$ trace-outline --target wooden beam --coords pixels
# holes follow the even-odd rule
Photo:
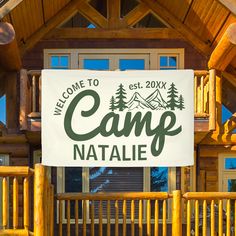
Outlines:
[[[231,133],[235,128],[236,130],[236,113],[234,113],[231,118],[226,121],[223,125],[224,129],[224,133],[228,134]]]
[[[5,16],[11,11],[24,0],[10,0],[6,2],[0,9],[0,19],[1,19]]]
[[[234,75],[225,71],[223,72],[222,73],[223,78],[227,79],[236,89],[236,75]]]
[[[128,13],[123,19],[124,23],[125,21],[127,25],[131,27],[132,26],[139,22],[142,18],[144,18],[150,11],[150,9],[145,5],[147,4],[141,3],[140,4]]]
[[[108,17],[108,24],[110,29],[116,29],[121,28],[120,9],[121,5],[121,1],[119,0],[114,1],[112,0],[107,0]]]
[[[15,72],[8,72],[6,76],[5,93],[6,91],[6,126],[8,130],[9,133],[11,130],[16,132],[18,129],[18,119],[17,115],[18,113],[17,94],[18,93],[17,86],[17,73]]]
[[[71,1],[61,10],[55,15],[44,25],[37,31],[26,40],[25,44],[22,44],[20,48],[21,55],[24,55],[25,52],[30,49],[48,33],[56,27],[64,22],[77,13],[80,6],[85,0],[79,0],[75,1]]]
[[[0,64],[5,70],[10,71],[16,71],[20,69],[21,67],[21,60],[18,47],[15,36],[15,32],[13,27],[10,23],[4,22],[0,22]]]
[[[81,1],[78,6],[78,10],[81,15],[82,15],[92,23],[96,26],[99,27],[103,28],[107,28],[108,24],[108,22],[106,18],[102,15],[94,8],[88,3],[85,1]]]
[[[45,39],[55,38],[60,39],[178,39],[183,37],[176,31],[177,30],[166,28],[149,28],[141,29],[137,28],[123,29],[98,29],[78,28],[56,28],[44,37],[46,38]]]
[[[236,1],[234,0],[218,0],[219,2],[229,10],[235,15],[236,15]]]
[[[142,2],[146,4],[152,11],[155,14],[161,18],[178,31],[183,37],[185,39],[191,43],[194,47],[204,55],[207,56],[210,54],[210,47],[205,43],[189,28],[185,25],[178,19],[165,8],[156,1],[152,0],[142,0]]]
[[[224,71],[236,55],[236,23],[232,23],[227,29],[223,35],[221,39],[215,48],[211,55],[208,63],[208,67],[211,69],[216,69],[222,71]]]

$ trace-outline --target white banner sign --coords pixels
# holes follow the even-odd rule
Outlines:
[[[151,71],[100,71],[78,70],[43,70],[42,75],[42,164],[52,166],[82,166],[86,167],[113,166],[123,167],[180,166],[193,165],[194,145],[193,70]]]

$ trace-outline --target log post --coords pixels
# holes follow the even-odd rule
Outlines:
[[[16,41],[14,29],[12,25],[6,22],[0,22],[0,64],[5,70],[10,71],[18,71],[21,67],[21,59],[18,46]]]
[[[43,165],[39,164],[36,164],[35,167],[34,186],[34,235],[37,236],[45,236],[45,224],[46,224],[44,216],[45,216],[44,198],[45,192],[46,169]]]
[[[181,192],[180,190],[177,190],[173,191],[172,209],[172,235],[178,236],[182,236],[182,217],[181,196]]]
[[[227,29],[223,35],[221,39],[215,48],[210,57],[208,64],[209,69],[216,69],[222,71],[224,71],[229,64],[236,55],[236,23],[232,23]]]
[[[214,69],[211,69],[209,72],[209,130],[212,131],[216,129],[216,92],[215,88],[216,78],[216,73]]]
[[[29,100],[28,91],[28,79],[27,70],[23,69],[21,69],[20,72],[20,102],[19,119],[20,129],[23,130],[27,130],[27,124],[28,106],[28,98]]]
[[[216,132],[219,133],[223,130],[221,128],[222,126],[222,78],[217,76],[216,77]]]

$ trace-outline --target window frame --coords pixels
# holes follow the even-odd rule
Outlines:
[[[97,49],[91,48],[93,49],[44,49],[44,68],[49,70],[50,66],[50,56],[53,55],[59,55],[57,56],[64,55],[69,55],[69,69],[80,69],[82,68],[78,65],[79,63],[79,55],[87,54],[90,58],[93,55],[103,54],[101,55],[116,55],[118,56],[124,54],[122,55],[127,55],[127,57],[134,56],[131,58],[133,58],[138,55],[148,55],[149,57],[149,70],[157,70],[160,68],[158,63],[159,61],[158,56],[164,56],[162,55],[171,56],[177,56],[178,60],[177,67],[179,69],[184,69],[184,56],[185,52],[184,48],[148,48],[136,49],[132,48],[128,49]]]
[[[184,48],[148,48],[136,49],[133,48],[129,49],[44,49],[44,68],[49,70],[50,66],[50,56],[54,56],[69,55],[69,69],[82,69],[83,65],[83,59],[109,59],[109,70],[117,70],[119,67],[119,59],[144,59],[145,63],[145,69],[152,70],[156,70],[160,69],[160,56],[177,56],[177,69],[184,69]],[[176,167],[172,168],[168,168],[168,193],[177,188],[176,187]],[[149,192],[151,185],[150,167],[143,167],[143,192]],[[65,188],[64,174],[63,167],[59,167],[57,170],[57,193],[64,192]],[[82,167],[82,192],[89,192],[89,168]],[[167,223],[171,223],[171,207],[168,207],[167,212]],[[87,222],[89,222],[89,204],[87,204]],[[146,204],[144,204],[144,222],[146,218]],[[66,220],[63,212],[63,223],[66,223]],[[75,222],[71,219],[71,223]],[[63,211],[65,210],[63,206]],[[168,202],[171,204],[171,201]],[[58,213],[57,216],[58,219]]]
[[[235,152],[225,153],[220,153],[218,156],[218,172],[219,178],[218,185],[218,189],[220,192],[225,191],[225,184],[224,182],[229,179],[235,178],[236,180],[236,169],[225,169],[225,159],[230,158],[235,158],[236,160],[236,152],[234,151]]]

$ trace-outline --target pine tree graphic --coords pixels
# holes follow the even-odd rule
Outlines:
[[[182,110],[185,108],[184,105],[184,100],[182,95],[180,95],[179,98],[178,103],[179,101],[179,109]]]
[[[114,111],[116,108],[115,104],[115,100],[114,96],[112,96],[110,101],[110,105],[109,109],[112,111]]]
[[[123,85],[121,84],[120,83],[118,90],[117,88],[116,96],[117,94],[116,98],[117,102],[116,100],[116,108],[120,110],[118,111],[122,111],[126,108],[127,108],[126,102],[127,103],[125,100],[126,98],[125,94],[126,96],[126,92]]]
[[[168,95],[167,97],[170,99],[167,102],[167,107],[168,107],[172,110],[176,110],[174,109],[179,107],[179,103],[177,99],[178,99],[178,92],[176,88],[174,83],[173,82],[170,86],[170,88],[169,88],[167,93]]]

